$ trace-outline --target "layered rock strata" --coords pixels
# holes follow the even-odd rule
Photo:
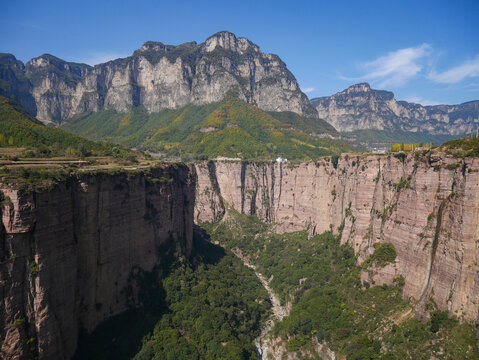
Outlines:
[[[419,104],[396,100],[393,93],[388,91],[371,89],[368,83],[360,83],[352,86],[345,90],[330,96],[312,99],[311,103],[315,106],[320,118],[324,119],[332,125],[339,131],[350,131],[372,129],[393,131],[397,130],[415,132],[427,132],[431,134],[454,135],[466,134],[477,130],[479,121],[479,101],[472,101],[457,105],[440,105],[424,106]]]
[[[171,165],[152,169],[148,175],[140,171],[110,174],[99,171],[89,174],[77,174],[56,185],[53,189],[26,193],[4,184],[1,189],[7,200],[3,201],[0,256],[0,341],[2,358],[17,359],[37,358],[44,359],[69,359],[74,354],[80,329],[91,332],[99,323],[126,310],[130,306],[141,306],[135,274],[152,271],[161,265],[164,253],[172,249],[188,257],[192,250],[194,188],[188,167]]]
[[[457,159],[436,155],[430,157],[410,155],[403,160],[392,156],[340,157],[337,162],[324,160],[302,164],[280,163],[259,164],[224,161],[196,164],[197,182],[195,216],[197,222],[218,220],[229,206],[244,214],[253,215],[275,225],[277,231],[284,232],[307,229],[313,234],[333,229],[336,233],[341,230],[341,243],[349,243],[359,255],[358,263],[362,263],[374,251],[373,244],[385,242],[393,244],[397,253],[396,262],[385,267],[368,269],[362,279],[379,283],[392,283],[395,278],[401,275],[405,277],[404,296],[419,304],[418,311],[432,298],[441,309],[447,309],[464,321],[479,321],[479,239],[479,159]]]
[[[136,106],[143,106],[150,112],[157,112],[163,109],[179,108],[189,104],[201,105],[222,100],[229,91],[233,91],[237,97],[266,111],[292,111],[302,115],[317,117],[316,111],[300,88],[294,76],[277,55],[262,53],[259,47],[245,38],[237,38],[234,34],[224,31],[213,35],[200,45],[192,42],[175,46],[149,41],[127,58],[115,60],[93,66],[65,61],[48,54],[30,60],[25,66],[11,54],[0,54],[0,95],[15,99],[41,121],[59,123],[77,114],[104,109],[110,109],[124,113]]]

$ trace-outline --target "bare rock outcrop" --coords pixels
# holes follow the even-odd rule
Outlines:
[[[149,41],[127,58],[115,60],[93,66],[64,61],[51,55],[45,54],[29,61],[25,66],[10,54],[0,55],[0,79],[9,86],[0,86],[0,95],[15,99],[42,122],[59,124],[77,114],[104,109],[110,109],[125,113],[137,106],[143,106],[150,112],[182,107],[188,104],[201,105],[222,100],[228,92],[233,91],[237,97],[266,111],[290,111],[303,115],[317,118],[317,113],[307,97],[300,89],[296,80],[285,64],[277,55],[262,53],[259,47],[245,38],[238,38],[230,32],[222,31],[211,36],[202,44],[192,42],[175,46]]]
[[[130,306],[141,305],[135,275],[140,271],[151,272],[162,264],[163,254],[170,248],[188,257],[192,250],[194,188],[188,167],[171,165],[154,168],[149,174],[139,171],[110,174],[100,171],[87,174],[78,173],[49,190],[24,193],[9,185],[2,185],[2,191],[7,197],[2,206],[2,217],[0,257],[0,331],[1,357],[11,359],[69,359],[75,351],[80,329],[91,332],[99,323],[126,310]]]
[[[377,284],[390,283],[401,274],[405,279],[403,295],[417,304],[419,314],[431,297],[443,309],[448,309],[463,321],[479,321],[479,232],[479,159],[454,159],[444,155],[418,156],[411,155],[402,160],[393,156],[376,156],[342,157],[336,162],[324,160],[300,164],[284,163],[257,164],[228,161],[219,161],[212,164],[202,163],[195,165],[198,178],[195,211],[195,222],[213,221],[221,217],[225,206],[231,206],[241,213],[257,215],[260,219],[274,224],[278,233],[307,229],[312,234],[341,229],[341,241],[349,243],[359,255],[358,263],[363,262],[373,251],[372,244],[387,242],[394,245],[397,255],[395,263],[382,268],[374,268],[363,274],[363,279],[373,281]]]
[[[345,90],[329,96],[311,99],[311,103],[315,106],[320,118],[330,123],[339,131],[350,131],[370,129],[397,131],[426,132],[431,134],[456,135],[466,134],[477,130],[479,119],[479,101],[472,101],[457,105],[440,105],[424,106],[419,104],[396,100],[393,93],[388,91],[371,89],[368,83],[361,83],[352,86]]]

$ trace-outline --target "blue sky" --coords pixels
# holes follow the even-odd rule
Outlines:
[[[479,0],[396,1],[373,0],[339,1],[318,1],[244,0],[239,2],[229,1],[88,1],[29,1],[5,1],[0,14],[0,52],[8,52],[25,62],[44,53],[49,53],[66,60],[94,64],[114,58],[127,56],[149,39],[175,45],[189,41],[203,42],[207,37],[220,30],[229,30],[239,36],[247,37],[261,47],[262,51],[278,54],[297,78],[303,90],[311,97],[330,95],[358,82],[367,81],[375,88],[392,90],[398,99],[419,102],[424,104],[445,103],[452,104],[479,99]]]

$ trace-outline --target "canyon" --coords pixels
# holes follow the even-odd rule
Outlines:
[[[479,320],[478,238],[479,204],[479,159],[457,159],[440,154],[430,156],[412,155],[403,158],[390,155],[346,156],[336,159],[305,163],[266,163],[260,164],[230,161],[221,161],[196,164],[197,183],[196,188],[195,221],[200,223],[218,221],[230,207],[246,215],[254,215],[266,222],[273,224],[276,232],[288,232],[307,229],[311,235],[331,230],[341,233],[341,242],[351,244],[361,265],[374,251],[374,244],[388,242],[396,248],[397,256],[396,261],[386,266],[367,268],[362,273],[362,280],[378,285],[391,283],[402,275],[405,280],[403,295],[415,305],[419,315],[423,316],[426,303],[432,300],[442,309],[449,311],[463,321],[474,322]]]
[[[12,359],[70,359],[75,351],[80,330],[90,332],[101,322],[132,307],[141,306],[140,285],[143,276],[150,272],[160,280],[164,256],[171,251],[188,257],[192,252],[194,188],[191,174],[185,165],[162,165],[150,170],[134,170],[112,173],[107,171],[79,172],[50,189],[26,192],[4,183],[1,189],[7,200],[3,203],[0,256],[1,309],[0,324],[1,357]]]
[[[194,4],[84,6],[75,10],[60,6],[4,6],[4,52],[0,59],[0,359],[263,359],[479,359],[479,105],[477,84],[479,59],[474,53],[472,11],[435,7],[390,11],[393,17],[379,16],[385,9],[342,7],[339,19],[330,6],[307,4],[308,21],[295,15],[295,6],[269,6]],[[209,32],[220,21],[250,36],[251,40],[228,31]],[[147,33],[175,43],[137,40]],[[413,35],[425,30],[430,36],[415,42]],[[450,106],[430,100],[439,99],[463,103]],[[270,42],[260,49],[251,36]],[[454,26],[436,26],[441,17]]]
[[[254,216],[272,225],[275,232],[282,233],[306,229],[312,235],[331,230],[354,249],[360,265],[374,252],[374,244],[390,242],[398,253],[395,261],[384,266],[363,267],[361,281],[372,285],[393,284],[401,275],[404,279],[403,296],[410,300],[420,317],[427,317],[426,306],[432,301],[464,322],[477,322],[479,318],[478,238],[479,204],[479,158],[458,159],[441,153],[403,155],[346,155],[309,162],[274,162],[252,163],[228,160],[199,162],[190,165],[164,164],[150,170],[129,170],[113,173],[99,170],[87,173],[77,172],[52,188],[28,192],[3,184],[0,280],[3,311],[0,317],[1,327],[2,355],[12,359],[41,358],[69,358],[74,354],[80,330],[91,332],[103,321],[132,307],[142,306],[139,291],[142,274],[151,273],[161,280],[164,254],[173,251],[188,258],[192,252],[193,225],[219,221],[231,210]],[[272,352],[284,347],[281,338],[271,342]]]

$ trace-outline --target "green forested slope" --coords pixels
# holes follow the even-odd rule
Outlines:
[[[479,137],[466,137],[452,140],[445,143],[439,148],[440,150],[457,157],[479,157]]]
[[[162,111],[158,113],[148,113],[142,107],[136,108],[130,113],[122,114],[111,110],[85,114],[74,118],[63,125],[64,129],[94,140],[106,140],[127,146],[160,153],[166,157],[181,157],[185,159],[198,159],[213,158],[218,156],[237,157],[244,159],[269,159],[279,156],[298,159],[309,159],[353,150],[352,146],[344,142],[316,136],[325,133],[337,135],[336,131],[330,125],[319,119],[304,118],[292,113],[283,113],[265,112],[254,106],[235,99],[229,98],[224,101],[201,106],[189,105],[179,109]]]
[[[0,96],[0,147],[18,147],[36,149],[42,149],[43,155],[54,154],[62,154],[66,152],[79,155],[92,154],[105,155],[110,154],[114,151],[118,152],[123,151],[110,144],[102,143],[89,140],[61,129],[49,126],[45,126],[30,115],[20,106],[11,100],[4,97]]]

